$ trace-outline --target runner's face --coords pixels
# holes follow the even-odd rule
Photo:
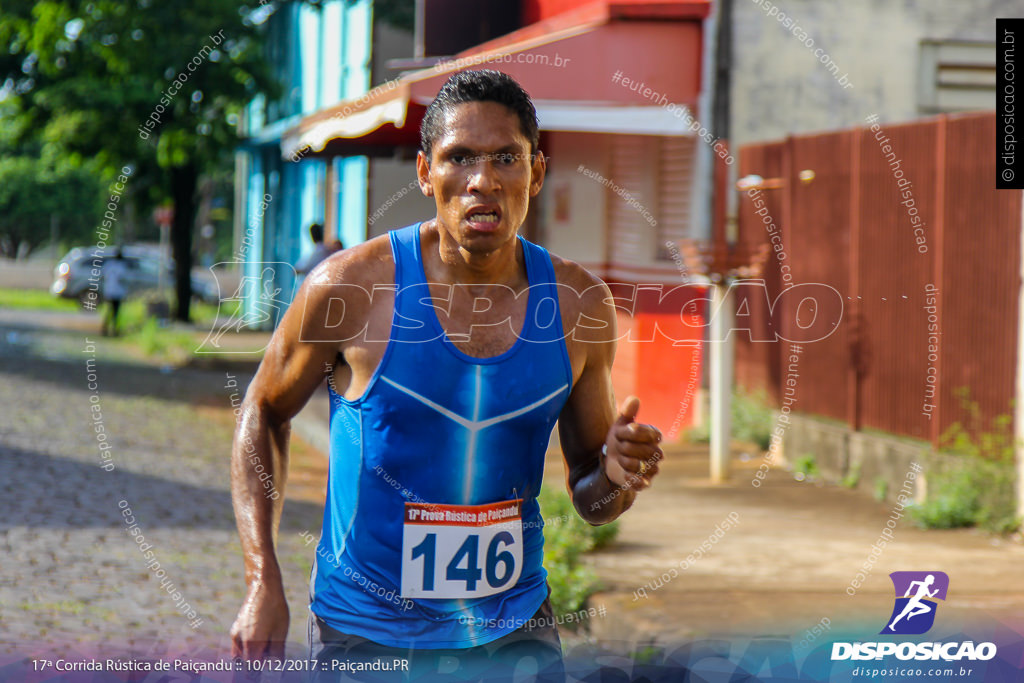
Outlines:
[[[512,110],[497,102],[469,102],[448,109],[444,134],[434,142],[429,166],[421,151],[417,159],[419,181],[424,193],[435,198],[439,228],[450,235],[464,249],[473,253],[488,253],[505,244],[515,236],[526,215],[530,198],[540,191],[544,174],[544,160],[540,153],[531,162],[529,141],[522,131],[518,117]]]

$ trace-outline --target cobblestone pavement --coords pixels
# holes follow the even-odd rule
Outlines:
[[[20,334],[13,337],[0,329],[0,493],[4,505],[0,521],[0,655],[10,662],[10,655],[152,656],[184,653],[216,659],[230,656],[228,631],[244,595],[243,563],[230,500],[228,463],[233,422],[231,395],[241,396],[248,377],[238,376],[239,389],[230,387],[225,372],[162,368],[118,362],[105,353],[95,337],[98,352],[89,349],[81,332],[68,333],[60,339]],[[287,655],[302,656],[305,640],[308,575],[314,551],[299,534],[318,534],[321,511],[313,486],[303,500],[288,494],[278,544],[292,616]],[[131,535],[123,510],[128,507],[147,548]],[[111,448],[101,450],[103,437]]]

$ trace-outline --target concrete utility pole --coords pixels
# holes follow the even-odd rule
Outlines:
[[[733,324],[733,303],[729,291],[730,278],[724,273],[724,264],[720,262],[718,272],[712,274],[710,287],[712,301],[710,339],[710,475],[713,483],[722,483],[728,480],[731,451],[731,405],[734,357],[730,334]],[[726,145],[730,136],[733,1],[721,0],[717,4],[711,110],[712,114],[711,129]],[[719,158],[714,158],[712,165],[713,209],[713,243],[716,251],[721,254],[726,250],[729,239],[727,231],[728,215],[735,204],[728,170],[722,166]]]
[[[711,295],[710,364],[710,476],[713,483],[722,483],[728,480],[731,451],[731,399],[733,380],[733,366],[734,352],[731,332],[734,319],[734,302],[729,290],[729,279],[724,277],[710,286]]]
[[[693,240],[684,240],[681,244],[681,254],[690,271],[706,275],[710,281],[709,288],[711,299],[708,303],[710,320],[709,340],[710,426],[710,477],[713,484],[728,481],[731,450],[731,404],[733,380],[734,342],[731,334],[735,318],[735,301],[730,286],[736,279],[760,277],[770,251],[768,244],[755,247],[727,243],[723,240],[709,244]]]

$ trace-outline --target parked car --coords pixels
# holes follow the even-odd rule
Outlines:
[[[102,300],[102,270],[105,260],[112,255],[113,248],[75,247],[55,267],[54,274],[55,278],[50,290],[53,295],[65,298],[77,299],[84,305],[91,301],[97,303]],[[156,248],[143,245],[128,245],[122,248],[126,263],[126,274],[124,287],[129,296],[136,295],[148,290],[156,290],[160,284],[160,254]],[[219,299],[216,285],[193,274],[191,278],[194,297],[207,303],[217,303]],[[174,261],[167,258],[163,284],[172,290],[174,283]]]

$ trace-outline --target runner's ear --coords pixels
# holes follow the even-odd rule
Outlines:
[[[421,150],[417,152],[416,163],[417,180],[422,193],[428,197],[432,197],[434,194],[432,185],[429,178],[430,170],[430,160],[424,152]]]
[[[541,190],[546,173],[546,159],[543,152],[539,151],[536,154],[532,155],[531,168],[530,196],[533,197],[537,196]]]

